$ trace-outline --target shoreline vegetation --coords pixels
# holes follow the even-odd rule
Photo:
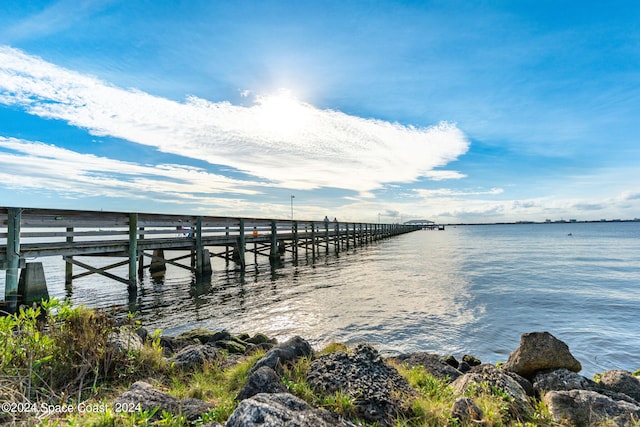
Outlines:
[[[161,331],[149,332],[131,315],[119,322],[109,312],[78,307],[53,299],[31,308],[22,308],[18,313],[0,317],[0,424],[38,426],[206,426],[210,427],[279,426],[539,426],[640,426],[640,371],[608,370],[589,379],[578,374],[582,366],[571,354],[568,346],[547,332],[523,333],[520,344],[504,362],[492,366],[468,354],[458,358],[422,352],[383,358],[373,346],[364,343],[349,347],[335,342],[320,350],[314,350],[305,339],[297,336],[281,344],[262,334],[251,335],[195,329],[175,337],[162,336]]]

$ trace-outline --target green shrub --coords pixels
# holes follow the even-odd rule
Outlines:
[[[74,400],[78,402],[95,393],[98,385],[124,377],[130,378],[132,374],[143,375],[150,370],[162,369],[162,358],[157,336],[154,344],[138,352],[120,350],[109,344],[109,338],[117,329],[113,319],[105,313],[80,307],[72,307],[70,302],[61,302],[55,298],[39,306],[21,308],[17,313],[0,318],[0,376],[3,380],[2,390],[12,390],[12,396],[2,396],[3,401],[44,402],[64,403]],[[135,326],[131,321],[129,325],[132,330]]]

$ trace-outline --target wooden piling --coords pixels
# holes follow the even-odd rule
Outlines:
[[[5,301],[8,312],[16,312],[18,305],[18,291],[20,260],[20,238],[21,216],[21,209],[17,208],[8,208],[7,238],[6,261]]]
[[[129,286],[130,290],[137,288],[137,265],[138,251],[137,247],[138,229],[138,217],[137,213],[130,213],[129,216]]]
[[[65,262],[65,286],[68,290],[71,285],[73,278],[73,263],[69,262]],[[67,235],[66,236],[66,243],[72,245],[74,240],[73,232],[75,228],[71,227],[67,227],[66,230]],[[70,259],[73,259],[73,256],[69,256]]]
[[[203,264],[203,256],[202,235],[202,217],[196,217],[195,232],[195,240],[196,262],[196,271],[198,274],[202,274]]]
[[[238,258],[240,267],[243,272],[246,266],[245,257],[246,246],[245,229],[245,224],[243,219],[239,219],[239,228],[238,251]]]
[[[39,303],[48,300],[49,297],[43,266],[41,262],[31,262],[26,264],[26,267],[21,272],[18,287],[18,303],[30,306],[34,303]]]
[[[161,277],[165,275],[166,269],[166,265],[164,253],[164,249],[154,249],[151,262],[150,263],[149,270],[151,277]]]
[[[271,220],[271,224],[270,247],[270,252],[269,259],[272,266],[279,264],[279,259],[280,259],[278,247],[277,228],[277,224],[275,220]]]

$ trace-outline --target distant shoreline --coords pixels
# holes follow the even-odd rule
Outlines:
[[[633,219],[623,219],[601,220],[565,220],[543,221],[526,221],[504,222],[473,223],[436,223],[448,226],[465,226],[488,225],[511,225],[534,224],[548,225],[559,224],[566,224],[589,223],[627,223],[640,222],[640,218],[635,218]]]

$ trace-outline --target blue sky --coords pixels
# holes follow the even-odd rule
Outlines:
[[[0,206],[14,206],[290,218],[291,194],[297,219],[334,218],[355,221],[429,219],[441,222],[480,222],[558,219],[636,218],[640,216],[640,6],[634,1],[291,1],[4,1],[0,15]]]

